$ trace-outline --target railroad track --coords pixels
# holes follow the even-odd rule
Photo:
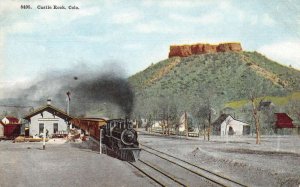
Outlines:
[[[156,156],[156,157],[168,162],[171,164],[175,165],[199,177],[202,181],[205,180],[210,184],[213,186],[230,186],[236,187],[236,186],[240,187],[241,186],[245,187],[246,185],[243,184],[227,177],[223,176],[196,165],[190,163],[182,159],[176,157],[167,153],[160,151],[148,146],[145,145],[139,144],[142,145],[142,150],[147,153]],[[166,174],[165,176],[179,184],[179,186],[188,186],[190,185],[181,180],[179,180],[174,176],[170,176],[172,175],[164,173]],[[163,173],[164,171],[160,169],[156,166],[148,162],[148,163],[142,160],[139,161],[141,162],[150,165],[149,167],[160,170],[160,173]],[[154,180],[155,182],[161,186],[170,186],[172,185],[167,185],[162,182],[158,181],[158,182]],[[149,172],[145,174],[145,171],[141,173],[143,173],[150,178],[151,178]]]
[[[139,159],[139,161],[135,163],[129,162],[128,163],[145,175],[154,181],[157,185],[165,187],[166,186],[186,186],[186,185],[179,181],[176,177],[169,174],[159,169],[154,165],[150,163]]]
[[[136,162],[132,163],[133,162],[127,162],[131,165],[153,181],[158,186],[164,186],[162,187],[169,186],[173,187],[182,186],[186,187],[191,186],[203,186],[207,187],[214,186],[223,186],[216,183],[213,183],[202,177],[199,180],[199,176],[194,177],[194,181],[187,181],[183,179],[179,174],[178,176],[178,170],[182,170],[179,172],[183,172],[183,168],[179,168],[176,166],[172,166],[172,170],[167,171],[166,169],[161,167],[157,164],[154,164],[153,161],[151,162],[144,160],[140,159]],[[177,171],[177,175],[172,172],[173,171]],[[190,176],[194,173],[189,173]],[[195,184],[190,185],[191,182]]]

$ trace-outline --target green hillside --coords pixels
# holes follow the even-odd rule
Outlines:
[[[192,112],[209,97],[213,106],[218,112],[227,107],[237,108],[242,106],[247,103],[248,94],[247,90],[251,87],[263,90],[263,96],[270,96],[263,99],[274,99],[280,100],[279,97],[286,98],[293,93],[300,90],[300,71],[280,64],[269,59],[257,52],[227,52],[223,53],[219,53],[198,55],[182,58],[177,57],[161,61],[130,77],[129,80],[135,90],[136,96],[136,105],[134,115],[145,116],[160,113],[161,109],[165,105],[175,107],[177,112],[184,111]]]

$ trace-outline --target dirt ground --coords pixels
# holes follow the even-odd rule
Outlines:
[[[263,136],[260,146],[255,144],[255,137],[248,136],[246,137],[225,137],[223,138],[215,136],[212,137],[210,142],[204,141],[203,137],[199,138],[190,138],[187,141],[183,136],[182,138],[174,137],[165,137],[149,135],[140,135],[139,139],[141,143],[171,154],[177,156],[190,162],[209,169],[222,175],[225,175],[249,186],[292,186],[299,187],[300,183],[300,136]]]
[[[46,150],[42,150],[42,143],[13,143],[10,141],[0,141],[0,186],[6,187],[15,186],[154,186],[153,182],[127,163],[103,154],[99,154],[99,147],[91,142],[76,142],[72,143],[59,140],[51,140],[46,146]],[[183,137],[165,137],[140,133],[139,140],[141,143],[168,153],[233,179],[249,186],[292,186],[299,187],[300,181],[300,136],[266,136],[262,137],[261,145],[255,145],[255,137],[212,137],[210,142],[204,141],[203,137],[199,138],[190,138],[187,140]]]
[[[58,140],[54,142],[46,144],[46,150],[42,150],[42,143],[13,143],[10,141],[0,141],[0,187],[13,187],[58,186],[65,187],[76,186],[80,187],[84,186],[88,187],[97,186],[129,186],[153,186],[152,181],[145,177],[144,177],[127,163],[108,156],[104,154],[100,155],[97,148],[95,146],[84,143],[66,143]]]

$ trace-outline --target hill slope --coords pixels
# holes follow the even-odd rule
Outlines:
[[[160,106],[164,103],[171,103],[176,105],[176,110],[181,111],[185,110],[192,111],[196,105],[205,99],[204,95],[210,95],[212,99],[212,104],[218,111],[225,107],[226,103],[237,100],[242,100],[248,97],[246,90],[247,90],[252,80],[259,82],[258,87],[266,88],[262,94],[272,96],[284,96],[300,90],[300,71],[287,67],[275,62],[256,52],[244,52],[226,52],[222,53],[198,55],[182,58],[176,57],[164,60],[155,64],[140,72],[130,77],[129,80],[135,91],[136,95],[136,108],[135,113],[144,116],[159,110]]]

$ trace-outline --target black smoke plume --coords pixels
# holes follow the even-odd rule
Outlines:
[[[71,102],[70,107],[71,115],[78,116],[78,115],[83,116],[90,111],[98,108],[102,105],[117,105],[124,115],[119,117],[130,117],[134,106],[134,94],[128,81],[123,69],[119,67],[116,63],[109,62],[102,66],[96,66],[92,67],[82,64],[74,66],[74,68],[63,71],[50,71],[42,73],[45,75],[38,79],[35,79],[31,85],[24,89],[17,91],[15,90],[7,95],[14,97],[16,99],[10,99],[10,104],[19,104],[20,99],[23,105],[28,104],[33,105],[35,108],[42,105],[45,105],[48,98],[52,98],[52,104],[62,109],[66,110],[67,91],[70,93]]]
[[[78,107],[82,109],[88,110],[92,103],[93,104],[106,102],[107,103],[112,103],[118,105],[127,117],[130,117],[133,109],[134,99],[134,94],[129,84],[126,79],[118,77],[113,74],[106,73],[99,76],[86,80],[80,82],[74,87],[70,87],[70,92],[74,94],[74,99],[75,107]]]

